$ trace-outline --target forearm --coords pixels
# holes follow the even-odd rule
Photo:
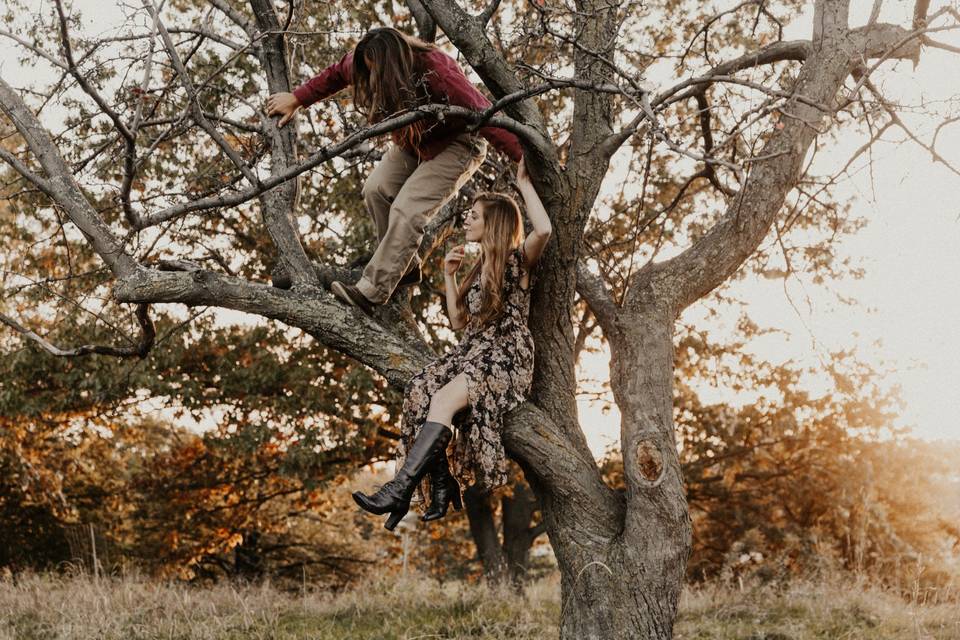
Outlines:
[[[447,312],[453,329],[458,330],[462,328],[464,324],[463,315],[459,310],[457,305],[458,287],[455,274],[444,274]]]
[[[496,148],[508,156],[515,162],[520,162],[522,159],[523,151],[518,138],[512,133],[504,129],[495,127],[484,127],[479,130],[479,134],[486,139]]]
[[[303,107],[307,107],[318,101],[331,96],[352,83],[352,52],[348,52],[337,62],[331,65],[315,76],[291,91]]]
[[[532,233],[542,236],[549,236],[552,230],[552,226],[546,210],[538,194],[532,184],[528,183],[518,185],[518,189],[523,198],[528,219],[529,219],[533,228]]]

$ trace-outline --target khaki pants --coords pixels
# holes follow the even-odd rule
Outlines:
[[[384,303],[391,295],[397,283],[409,268],[419,264],[420,259],[417,253],[426,225],[446,202],[454,197],[462,186],[481,165],[486,155],[487,141],[474,134],[460,134],[436,157],[418,164],[415,154],[392,144],[364,183],[362,191],[365,205],[375,224],[378,238],[378,246],[356,286],[362,294],[374,303]]]

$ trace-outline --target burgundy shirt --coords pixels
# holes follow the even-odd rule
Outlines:
[[[426,68],[424,75],[432,102],[445,103],[475,110],[484,110],[492,103],[470,83],[457,63],[443,51],[435,49],[423,54]],[[295,89],[293,93],[304,107],[334,94],[352,83],[353,52],[349,51],[337,62]],[[428,118],[428,126],[423,135],[416,151],[424,161],[431,159],[441,152],[464,128],[467,123],[461,118],[448,116],[442,121]],[[497,127],[483,127],[477,131],[496,148],[518,163],[522,157],[522,149],[516,135]],[[394,143],[409,148],[400,136],[400,129],[391,132]]]

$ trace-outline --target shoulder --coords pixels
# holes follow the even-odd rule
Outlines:
[[[465,76],[462,68],[456,60],[438,47],[436,47],[422,54],[426,72],[434,71],[434,74],[442,78],[447,78],[453,76]]]
[[[425,61],[430,65],[458,66],[455,60],[440,48],[439,47],[435,47],[421,54]]]

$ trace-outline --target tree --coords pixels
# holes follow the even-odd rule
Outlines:
[[[757,334],[765,333],[744,318],[738,324],[738,340],[717,344],[706,331],[685,327],[678,331],[679,342],[675,354],[675,383],[674,418],[681,443],[680,459],[693,521],[694,543],[687,573],[690,580],[752,576],[764,581],[816,576],[825,570],[847,569],[900,589],[906,597],[948,585],[960,535],[955,524],[955,482],[950,477],[960,447],[918,442],[893,426],[900,404],[896,389],[883,389],[883,374],[857,361],[851,351],[828,354],[824,367],[832,384],[815,394],[804,388],[803,378],[821,372],[821,367],[805,371],[791,364],[774,364],[752,356],[748,347]],[[624,489],[621,453],[612,449],[601,464],[606,482],[615,488]],[[738,408],[727,403],[708,404],[702,400],[701,390],[715,392],[719,386],[727,398],[745,390],[756,397]]]
[[[341,306],[319,286],[332,277],[357,276],[329,264],[314,265],[303,246],[297,215],[298,175],[339,159],[366,140],[419,119],[448,114],[509,129],[521,137],[533,179],[552,217],[555,237],[542,261],[530,318],[537,350],[534,392],[504,424],[504,441],[540,501],[543,523],[562,571],[562,638],[669,638],[691,546],[691,528],[675,438],[673,415],[673,336],[676,317],[737,273],[772,230],[778,234],[794,222],[785,199],[811,177],[805,160],[813,142],[846,121],[874,128],[865,148],[891,126],[912,133],[871,79],[889,60],[919,60],[922,46],[948,48],[930,35],[957,27],[960,16],[950,7],[928,13],[929,2],[919,0],[910,26],[878,22],[882,1],[877,0],[865,25],[849,25],[850,0],[816,0],[809,39],[785,42],[775,11],[762,0],[740,2],[715,15],[675,0],[646,3],[573,2],[491,3],[474,15],[454,1],[410,0],[408,4],[422,35],[443,33],[480,77],[496,102],[482,114],[439,104],[399,114],[372,126],[349,127],[344,137],[300,157],[296,128],[277,129],[246,96],[290,90],[291,60],[298,61],[296,31],[311,32],[301,4],[251,0],[245,5],[213,0],[198,22],[182,3],[183,20],[169,29],[151,0],[145,0],[147,33],[129,33],[131,45],[107,68],[96,55],[109,39],[73,42],[73,21],[58,0],[48,24],[59,32],[59,52],[52,53],[27,36],[11,34],[34,59],[44,59],[86,95],[69,107],[100,146],[80,157],[67,135],[54,135],[28,104],[26,94],[0,81],[0,105],[19,135],[0,157],[76,227],[107,269],[103,283],[115,304],[146,305],[210,305],[254,314],[300,328],[322,344],[374,369],[398,390],[434,354],[402,295],[373,321]],[[577,421],[574,320],[579,295],[611,348],[611,386],[620,411],[624,493],[605,485]],[[639,139],[649,142],[641,191],[634,208],[642,210],[647,187],[675,194],[666,211],[651,211],[621,238],[632,249],[616,286],[592,270],[584,234],[615,153]],[[169,251],[191,251],[222,221],[257,211],[292,287],[286,291],[232,273],[222,265],[148,259],[158,242]],[[649,246],[642,232],[663,213],[675,219],[706,203],[710,214],[667,238],[679,248],[671,258],[632,266]],[[189,172],[170,170],[157,150],[171,145],[204,150],[206,161]],[[667,55],[675,55],[680,81],[655,92],[641,82],[644,72]],[[510,9],[519,32],[506,50],[500,14]],[[235,90],[233,73],[253,67],[260,82]],[[664,179],[657,172],[666,156],[689,175]],[[535,99],[558,89],[572,92],[572,111],[552,98]],[[685,51],[670,48],[678,32],[689,37]],[[802,5],[792,0],[776,8],[784,13]],[[758,104],[748,103],[741,92],[762,96]],[[17,321],[7,323],[35,340]],[[393,3],[374,3],[391,14]],[[661,220],[660,238],[671,228]],[[692,51],[701,38],[703,54]]]

